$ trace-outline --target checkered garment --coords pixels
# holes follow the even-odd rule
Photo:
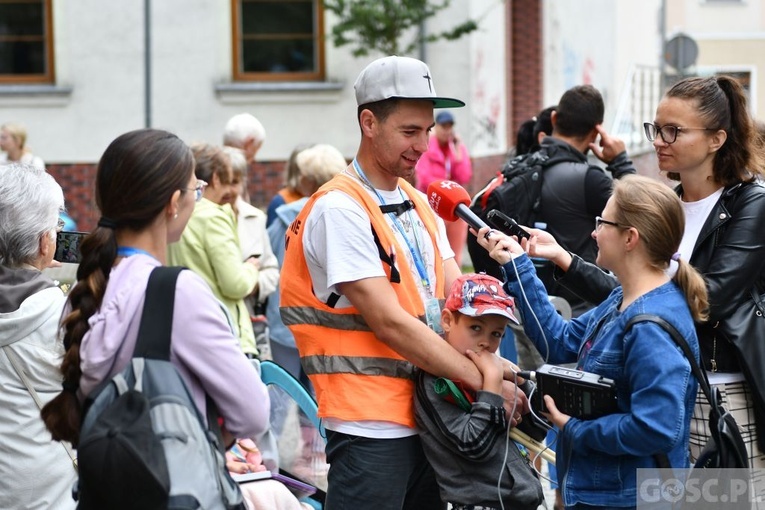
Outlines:
[[[749,457],[749,465],[750,469],[765,470],[765,453],[761,452],[757,445],[757,436],[751,391],[747,382],[741,381],[732,383],[714,385],[710,386],[719,389],[722,403],[734,418],[740,429]],[[704,395],[699,388],[695,407],[690,426],[690,449],[691,465],[696,461],[703,448],[711,439],[709,426],[709,415],[711,408]],[[753,473],[752,482],[755,499],[760,501],[757,507],[765,510],[765,475]]]

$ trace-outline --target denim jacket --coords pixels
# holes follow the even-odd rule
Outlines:
[[[643,322],[635,324],[626,334],[624,328],[629,319],[638,314],[645,313],[658,315],[674,325],[687,341],[698,362],[699,348],[693,321],[682,291],[674,282],[669,282],[641,296],[623,311],[619,311],[623,296],[621,287],[615,288],[606,300],[597,307],[570,321],[563,320],[550,303],[544,287],[536,277],[532,262],[525,254],[503,266],[507,279],[505,289],[516,298],[516,304],[523,318],[526,333],[550,364],[575,363],[580,369],[616,380],[619,412],[592,420],[570,419],[560,433],[556,449],[557,455],[558,480],[566,507],[579,503],[597,506],[634,506],[636,499],[636,469],[657,467],[654,455],[665,452],[673,468],[689,467],[688,447],[690,422],[698,384],[691,373],[689,363],[667,332],[655,323]],[[585,349],[585,344],[592,338],[591,346]],[[541,332],[532,311],[542,328]]]

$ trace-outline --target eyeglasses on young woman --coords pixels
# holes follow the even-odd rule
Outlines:
[[[652,142],[659,136],[667,144],[671,144],[675,142],[679,132],[695,130],[716,130],[713,128],[695,128],[670,125],[659,126],[653,123],[647,122],[643,123],[645,134],[648,140]]]
[[[608,225],[613,226],[619,228],[631,228],[628,226],[622,225],[616,222],[610,221],[611,220],[606,220],[599,216],[596,216],[595,221],[595,230],[600,231],[603,225]]]

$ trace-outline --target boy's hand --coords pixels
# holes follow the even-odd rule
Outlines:
[[[483,376],[483,385],[482,389],[496,394],[501,394],[502,382],[504,370],[504,364],[501,358],[495,354],[487,351],[475,352],[469,349],[465,352],[470,360],[471,359]]]

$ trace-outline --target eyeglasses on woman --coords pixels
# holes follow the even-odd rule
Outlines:
[[[675,142],[679,132],[695,130],[708,130],[715,131],[715,128],[699,128],[685,127],[670,125],[659,126],[653,123],[647,122],[643,123],[645,134],[648,140],[652,142],[659,136],[667,144],[671,144]]]
[[[207,185],[207,182],[198,179],[194,188],[180,188],[187,191],[195,191],[195,201],[198,202],[202,199],[204,191]]]

